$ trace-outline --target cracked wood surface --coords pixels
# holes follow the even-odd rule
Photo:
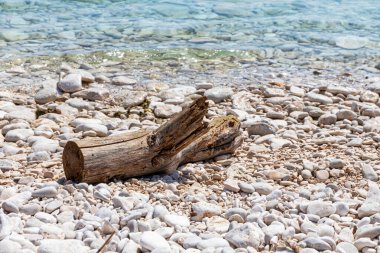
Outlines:
[[[208,106],[205,97],[201,97],[156,130],[152,132],[144,130],[107,137],[99,138],[88,138],[76,141],[69,141],[65,146],[62,159],[65,172],[67,179],[79,182],[95,183],[106,182],[115,177],[135,177],[155,173],[169,172],[175,170],[180,164],[209,159],[222,154],[233,153],[243,140],[240,134],[240,122],[235,116],[224,116],[213,119],[208,125],[202,122],[207,112]]]

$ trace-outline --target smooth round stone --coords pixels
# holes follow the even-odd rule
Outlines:
[[[359,250],[361,250],[366,247],[371,248],[373,248],[377,246],[377,243],[372,240],[369,238],[361,238],[359,239],[354,242],[354,246]]]
[[[129,252],[137,253],[141,250],[140,249],[139,245],[134,242],[135,241],[129,240],[125,245],[123,249],[122,253],[131,253]]]
[[[80,131],[84,132],[89,131],[94,131],[98,137],[103,137],[107,136],[108,132],[108,130],[106,126],[99,124],[85,123],[76,127],[75,130],[76,132],[80,132]]]
[[[8,239],[3,239],[5,240],[0,240],[0,253],[17,253],[21,252],[21,245],[18,243]]]
[[[316,253],[320,252],[316,250],[311,248],[303,248],[305,249],[301,249],[300,252],[301,253]]]
[[[76,39],[75,32],[73,31],[62,31],[64,32],[60,32],[56,35],[60,38],[66,40],[74,40]]]
[[[44,151],[40,151],[32,153],[27,156],[27,161],[30,162],[37,162],[46,161],[50,160],[50,156],[48,152]]]
[[[59,141],[57,140],[53,140],[45,138],[44,138],[37,140],[32,146],[32,150],[35,152],[41,151],[45,151],[53,153],[56,152],[59,147]]]
[[[107,235],[109,234],[113,234],[111,233],[115,232],[115,229],[109,221],[105,220],[102,225],[102,228],[101,229],[103,234]]]
[[[239,192],[240,190],[240,188],[238,184],[235,180],[231,179],[226,179],[228,180],[224,181],[224,189],[230,191],[235,192]]]
[[[231,230],[225,235],[225,239],[234,246],[238,248],[245,248],[250,246],[256,249],[264,242],[264,234],[262,230],[257,226],[252,224],[253,223],[245,223],[245,224]]]
[[[271,123],[265,121],[261,121],[259,122],[255,122],[250,125],[247,129],[249,135],[258,135],[263,136],[271,134],[275,134],[277,130]]]
[[[337,120],[337,116],[335,114],[327,113],[323,115],[318,119],[318,124],[321,126],[327,125],[331,125],[335,124]]]
[[[280,106],[285,104],[285,103],[289,101],[289,98],[287,97],[270,97],[272,98],[267,98],[266,100],[268,104],[279,105],[280,105]]]
[[[130,85],[134,85],[138,82],[136,80],[125,76],[117,76],[112,79],[112,84],[120,86]]]
[[[343,216],[347,215],[349,211],[349,207],[347,203],[343,202],[335,202],[334,205],[336,209],[336,212],[335,213],[341,216]]]
[[[9,131],[8,131],[6,135],[5,136],[5,141],[10,142],[16,142],[20,140],[26,141],[29,137],[34,135],[34,131],[31,129],[14,129]]]
[[[307,247],[315,249],[321,251],[328,250],[332,250],[332,248],[330,244],[318,237],[309,237],[302,241],[302,242],[306,244],[307,246]]]
[[[161,205],[158,205],[154,206],[154,208],[153,217],[156,218],[163,219],[167,214],[168,216],[169,212],[165,206]]]
[[[228,220],[218,216],[214,216],[210,218],[208,218],[206,219],[207,231],[211,232],[215,232],[220,234],[225,233],[228,231],[230,224],[230,223]]]
[[[313,176],[311,171],[307,170],[302,170],[301,173],[302,178],[307,179],[311,178]]]
[[[351,243],[347,242],[341,242],[337,245],[336,250],[339,253],[359,253],[358,249]]]
[[[169,118],[173,116],[173,115],[182,111],[182,107],[175,105],[170,104],[166,104],[160,103],[162,104],[158,104],[154,110],[154,114],[159,118]]]
[[[213,84],[212,83],[208,83],[204,82],[205,83],[200,83],[196,84],[196,89],[198,90],[203,89],[207,89],[205,90],[213,88]]]
[[[273,97],[281,97],[285,96],[285,93],[283,89],[277,88],[265,88],[263,92],[264,97],[268,98]]]
[[[316,178],[322,181],[327,181],[325,180],[329,179],[330,176],[328,171],[326,170],[319,170],[315,172]]]
[[[18,213],[19,211],[18,205],[15,203],[11,201],[5,200],[7,201],[3,202],[1,206],[6,212],[11,213]]]
[[[57,224],[43,224],[40,228],[39,233],[43,235],[52,239],[63,239],[65,236],[64,231],[59,227],[55,225]]]
[[[308,99],[312,102],[316,102],[324,105],[333,104],[333,100],[331,98],[324,95],[313,92],[308,92],[307,95]]]
[[[76,92],[72,94],[72,97],[79,97],[92,101],[102,101],[108,98],[110,94],[109,90],[105,88],[97,87],[92,87],[90,88]]]
[[[70,125],[74,127],[78,127],[79,125],[88,124],[100,124],[101,126],[102,122],[102,121],[98,119],[90,118],[77,118],[73,120],[70,124]]]
[[[245,111],[236,109],[227,109],[227,115],[232,115],[238,118],[239,118],[240,121],[244,121],[248,116],[249,118],[249,114]]]
[[[346,109],[343,109],[339,110],[336,114],[338,120],[342,120],[347,119],[351,121],[357,118],[357,114],[354,112],[350,110]]]
[[[281,223],[277,221],[274,221],[268,226],[264,228],[263,227],[263,232],[268,236],[271,238],[275,236],[277,236],[282,235],[285,231],[285,226]]]
[[[63,202],[60,200],[56,199],[50,202],[44,207],[45,211],[45,212],[50,213],[51,213],[59,208],[63,205]]]
[[[256,182],[252,184],[256,192],[257,192],[261,195],[267,195],[271,193],[274,189],[274,187],[270,184],[266,182]]]
[[[193,235],[190,235],[185,238],[184,239],[183,244],[182,244],[185,249],[194,248],[196,248],[197,244],[202,241],[202,237],[201,239],[200,237],[195,235],[196,234],[191,234]]]
[[[368,90],[365,90],[367,91],[362,92],[360,96],[360,100],[363,102],[376,103],[379,99],[379,94]]]
[[[155,232],[149,231],[145,231],[147,232],[143,232],[140,239],[140,245],[141,245],[143,249],[147,250],[152,251],[156,249],[161,249],[170,250],[170,246],[169,244],[162,236]]]
[[[232,216],[235,215],[239,215],[244,220],[246,219],[247,215],[247,211],[245,209],[241,208],[232,208],[228,209],[225,213],[225,218],[228,219]]]
[[[78,113],[78,109],[75,108],[65,103],[63,103],[56,107],[56,111],[61,114],[67,116],[76,116]]]
[[[244,182],[239,182],[238,185],[241,191],[246,193],[250,193],[248,194],[255,192],[255,189],[252,184],[251,184]]]
[[[19,122],[21,123],[16,123],[8,124],[3,127],[1,131],[2,135],[6,136],[5,135],[9,132],[8,131],[16,129],[29,129],[30,127],[29,123],[25,122]]]
[[[363,139],[359,138],[354,138],[352,139],[347,143],[346,144],[347,147],[361,147],[363,143]]]
[[[218,2],[213,6],[212,11],[215,13],[221,16],[228,17],[243,17],[248,18],[246,17],[250,17],[254,14],[248,9],[240,8],[236,8],[236,3],[232,2]]]
[[[292,130],[287,130],[283,132],[282,137],[286,139],[298,140],[298,136],[296,132]]]
[[[74,220],[74,213],[71,211],[64,211],[62,212],[61,212],[57,215],[57,219],[59,223],[61,223],[70,222]]]
[[[367,237],[372,239],[378,237],[380,234],[380,226],[376,225],[365,225],[367,226],[360,227],[356,233],[356,238],[362,238]]]
[[[31,203],[27,204],[20,206],[20,212],[28,215],[35,215],[36,213],[41,211],[42,209],[42,208],[39,204],[35,203]]]
[[[299,97],[303,97],[305,94],[305,90],[299,87],[293,85],[289,88],[291,89],[289,90],[291,94],[292,94]]]
[[[17,189],[14,187],[6,187],[4,188],[0,188],[0,200],[5,200],[17,194]],[[1,208],[0,210],[0,215],[1,213]]]
[[[35,214],[34,217],[43,222],[48,223],[55,223],[57,222],[56,218],[52,215],[47,213],[41,212],[39,212]]]
[[[88,248],[84,246],[83,242],[79,240],[69,239],[65,240],[51,239],[45,239],[40,241],[40,244],[37,251],[39,253],[55,253],[59,252],[66,253],[84,253],[88,252]]]
[[[374,92],[379,93],[380,93],[380,81],[376,81],[376,82],[368,84],[366,87],[366,89],[368,89]],[[376,67],[376,68],[380,70],[380,65],[379,63]]]
[[[358,210],[358,214],[359,218],[368,217],[377,213],[380,213],[380,189],[377,183],[370,181],[368,181],[369,190],[368,193],[367,197],[363,204],[360,206]]]
[[[174,232],[174,228],[172,227],[161,227],[155,230],[154,231],[159,234],[166,239],[170,238],[170,236],[172,236]]]
[[[334,213],[335,213],[336,209],[334,205],[333,204],[317,200],[315,201],[310,202],[307,208],[307,213],[310,214],[318,215],[320,217],[325,217],[329,216]]]
[[[125,211],[128,211],[132,209],[134,205],[133,200],[130,199],[125,197],[115,196],[112,200],[114,208],[121,208]]]
[[[82,84],[81,75],[79,74],[68,74],[58,83],[58,87],[65,92],[73,93],[82,89]]]
[[[193,213],[196,215],[191,218],[191,219],[195,221],[201,221],[203,218],[208,217],[216,216],[221,214],[222,210],[220,206],[205,202],[199,202],[192,205],[192,207]]]
[[[222,101],[231,97],[234,93],[232,89],[228,87],[215,87],[210,89],[209,89],[203,94],[208,98],[206,99],[212,100],[216,103],[222,102]]]
[[[79,110],[89,110],[93,109],[93,107],[89,102],[84,100],[81,98],[72,98],[68,99],[64,102],[70,106]]]
[[[0,38],[8,42],[11,42],[25,40],[29,38],[29,36],[28,34],[18,30],[14,29],[7,29],[0,32]]]
[[[93,83],[95,81],[95,77],[89,72],[83,69],[78,69],[73,71],[70,73],[75,74],[80,74],[81,76],[81,78],[82,82],[89,83]]]
[[[1,223],[0,230],[0,241],[4,239],[6,237],[10,235],[14,229],[14,225],[11,219],[4,213],[2,209],[0,209],[0,219]]]
[[[1,161],[0,159],[0,170],[4,172],[7,171],[18,170],[21,166],[22,165],[18,162],[11,160],[6,159],[2,159]]]
[[[48,186],[36,190],[32,192],[32,197],[37,198],[53,198],[57,196],[58,192],[56,188],[52,186]]]
[[[188,218],[186,216],[182,216],[173,214],[168,214],[164,216],[164,222],[170,226],[176,227],[174,226],[186,227],[190,226],[190,222]]]
[[[351,36],[341,36],[336,38],[335,41],[336,46],[346,49],[352,50],[359,49],[366,46],[369,42],[369,40],[368,39],[363,37],[353,36],[349,35]]]
[[[285,178],[289,176],[289,172],[288,170],[283,168],[279,168],[279,169],[272,170],[268,170],[264,171],[264,175],[269,179],[276,180],[280,180]]]
[[[343,168],[345,166],[345,162],[341,159],[332,158],[334,159],[330,159],[329,162],[329,166],[330,168],[339,169]]]
[[[55,88],[49,87],[44,87],[37,92],[34,97],[36,103],[40,104],[44,104],[55,101],[57,97],[57,91]]]
[[[338,236],[338,237],[341,241],[352,242],[354,240],[354,236],[351,229],[347,227],[345,228],[343,228],[340,232]]]
[[[183,103],[184,103],[184,99],[179,99],[175,98],[173,99],[169,99],[165,100],[166,105],[167,104],[180,105]]]
[[[107,76],[99,74],[95,75],[95,81],[98,83],[107,83],[111,82],[110,78],[107,77]]]
[[[362,163],[364,164],[361,164],[362,173],[364,178],[370,180],[371,180],[376,182],[378,179],[379,178],[376,172],[371,165]]]
[[[196,92],[196,88],[192,86],[184,85],[177,85],[173,88],[169,89],[171,91],[176,94],[181,94],[179,95],[185,96],[185,97],[195,93]]]
[[[98,190],[94,192],[94,198],[103,200],[104,201],[108,201],[111,196],[111,194],[108,190],[104,188],[102,188],[98,189]]]
[[[224,247],[228,247],[229,245],[228,241],[222,238],[219,238],[215,237],[217,238],[212,238],[200,241],[197,245],[197,248],[202,250],[208,248],[215,248]]]
[[[333,238],[335,233],[335,231],[333,227],[326,224],[320,224],[317,226],[318,230],[318,235],[322,237],[323,236],[327,236]]]
[[[42,125],[38,126],[38,127],[34,129],[34,132],[36,136],[42,136],[48,138],[48,139],[52,137],[54,133],[51,127],[47,125]]]
[[[135,106],[141,105],[145,100],[147,97],[148,93],[143,91],[128,91],[125,96],[124,99],[123,105],[125,108],[129,108]]]
[[[181,101],[184,102],[185,98],[185,96],[183,94],[179,93],[177,93],[171,89],[166,89],[168,90],[163,90],[156,95],[164,101],[171,100]]]

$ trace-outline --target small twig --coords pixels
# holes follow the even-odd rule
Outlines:
[[[117,231],[113,231],[112,233],[108,238],[99,249],[96,253],[101,253],[107,244],[108,244],[115,233]]]

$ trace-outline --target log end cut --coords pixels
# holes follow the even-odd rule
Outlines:
[[[86,177],[82,174],[85,172],[84,167],[84,158],[81,150],[77,143],[73,141],[69,141],[65,146],[62,157],[64,170],[65,171],[65,175],[68,180],[72,180],[81,182]]]

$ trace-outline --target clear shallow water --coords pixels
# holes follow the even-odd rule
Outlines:
[[[9,59],[26,56],[80,54],[98,51],[104,52],[130,50],[170,49],[197,48],[221,52],[248,51],[250,56],[261,59],[274,59],[279,58],[292,59],[315,58],[333,61],[346,61],[361,59],[375,64],[380,54],[380,0],[318,0],[220,1],[191,1],[179,0],[173,1],[141,0],[137,1],[101,0],[74,1],[54,0],[0,0],[0,59]]]

